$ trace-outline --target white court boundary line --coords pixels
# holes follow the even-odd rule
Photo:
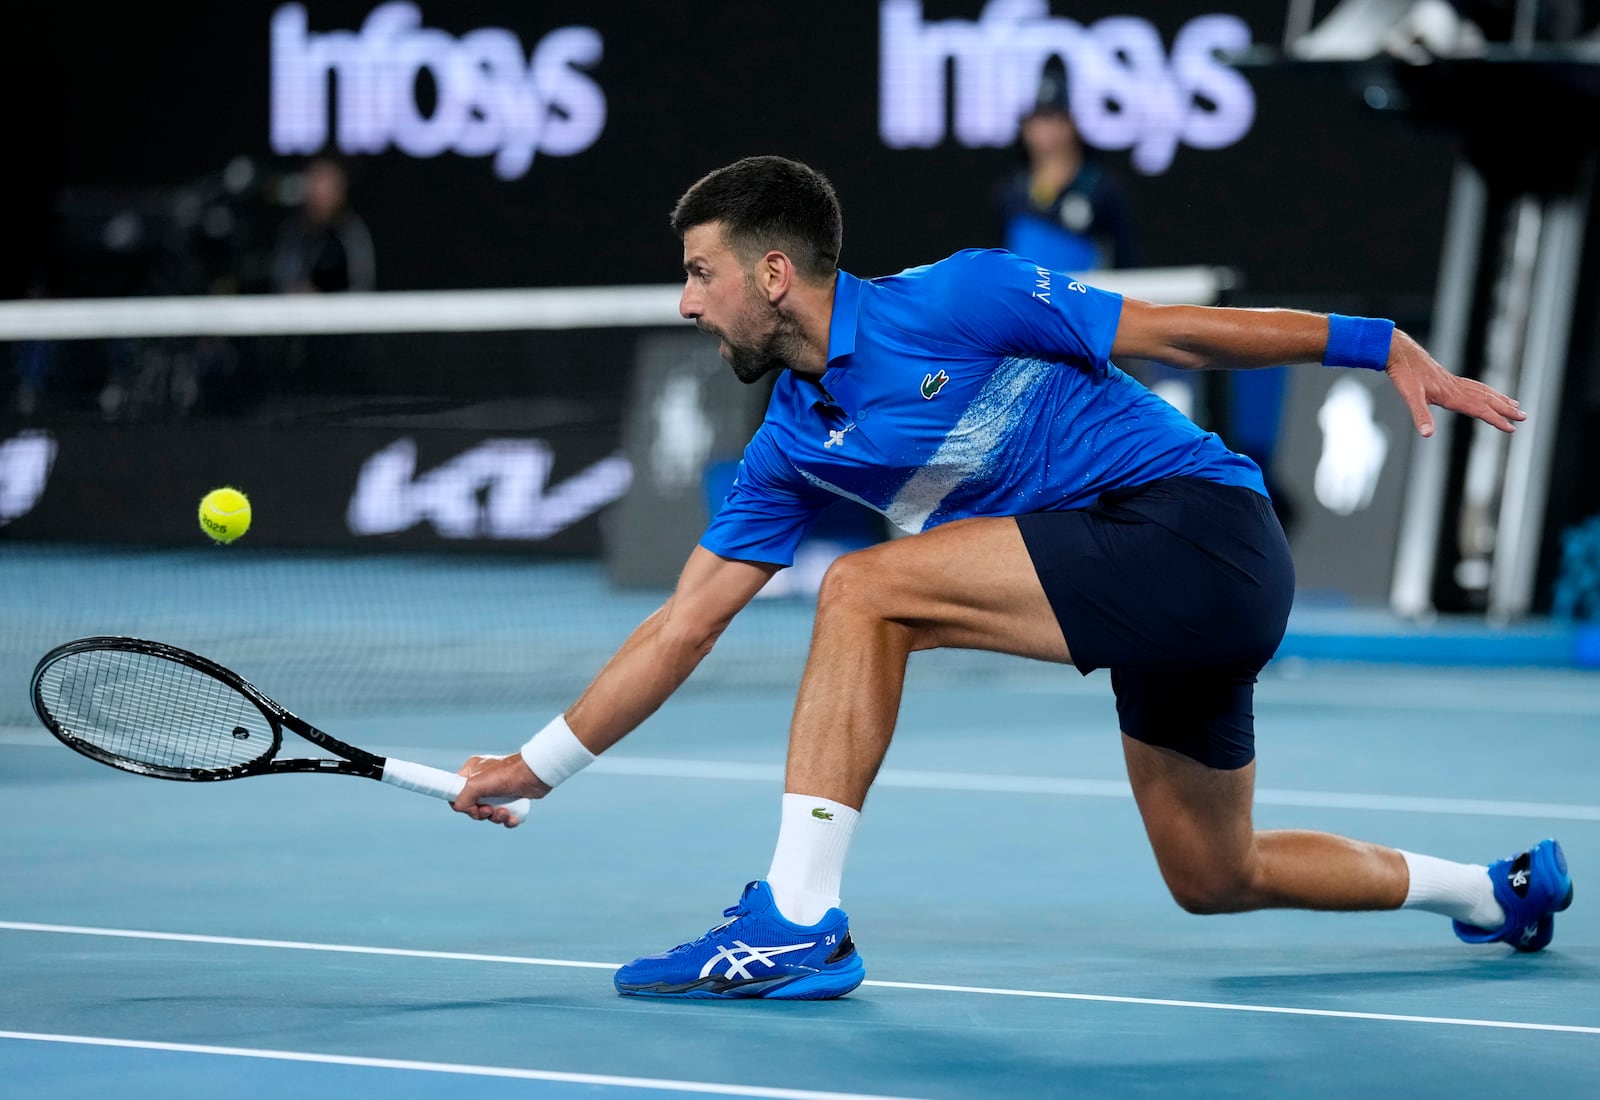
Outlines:
[[[0,1030],[0,1039],[252,1058],[282,1061],[443,1073],[471,1076],[531,1080],[718,1095],[766,1098],[773,1100],[905,1100],[888,1096],[755,1086],[724,1085],[712,1083],[602,1075],[493,1066],[209,1045]]]
[[[1531,1022],[1431,1016],[1095,994],[875,980],[868,979],[863,986],[923,992],[936,992],[1250,1013],[1579,1034],[1600,1036],[1600,1026],[1553,1024]],[[509,956],[218,936],[9,921],[0,921],[0,931],[35,932],[293,950],[321,951],[510,964],[595,969],[615,969],[621,964]]]
[[[1253,798],[1257,806],[1283,806],[1527,818],[1600,822],[1600,805],[1569,804],[1258,788]],[[874,787],[960,792],[1128,798],[1133,796],[1128,781],[1039,776],[987,775],[885,768],[877,774]],[[784,772],[780,765],[604,755],[586,770],[597,773],[669,778],[781,782]]]

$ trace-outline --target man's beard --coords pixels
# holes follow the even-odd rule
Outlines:
[[[702,329],[719,336],[728,349],[727,360],[737,379],[746,384],[754,384],[771,372],[788,367],[800,342],[797,324],[780,314],[773,329],[752,345],[738,344],[726,334],[709,329]]]
[[[752,347],[738,346],[728,341],[729,356],[727,360],[737,379],[746,384],[754,384],[771,372],[786,367],[788,363],[776,349],[779,333],[775,332],[768,335],[759,346]]]

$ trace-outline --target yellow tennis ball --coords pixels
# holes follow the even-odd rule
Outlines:
[[[250,525],[252,516],[251,505],[243,493],[231,487],[214,489],[202,498],[199,508],[199,524],[204,533],[219,543],[230,543],[245,534]]]

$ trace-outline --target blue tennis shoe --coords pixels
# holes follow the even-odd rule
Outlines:
[[[864,978],[864,965],[851,940],[846,913],[834,907],[817,924],[809,926],[793,924],[780,914],[766,881],[748,883],[739,903],[723,911],[728,920],[695,940],[662,953],[636,959],[618,970],[613,981],[620,994],[664,998],[707,999],[752,998],[814,1000],[837,998],[856,988]]]
[[[1562,847],[1553,839],[1545,839],[1520,855],[1493,863],[1489,868],[1495,895],[1507,915],[1501,928],[1494,930],[1479,928],[1454,920],[1454,930],[1461,940],[1468,943],[1505,942],[1520,952],[1536,952],[1548,945],[1553,937],[1553,915],[1568,908],[1573,900],[1573,887]]]

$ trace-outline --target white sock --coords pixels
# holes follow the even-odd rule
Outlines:
[[[786,792],[783,797],[779,836],[767,880],[780,913],[793,923],[808,926],[818,923],[829,909],[839,905],[843,867],[860,813],[851,807],[826,799]]]
[[[1503,927],[1507,916],[1494,895],[1493,886],[1486,866],[1456,863],[1401,850],[1411,878],[1403,908],[1414,908],[1451,917],[1473,927],[1494,931]]]

